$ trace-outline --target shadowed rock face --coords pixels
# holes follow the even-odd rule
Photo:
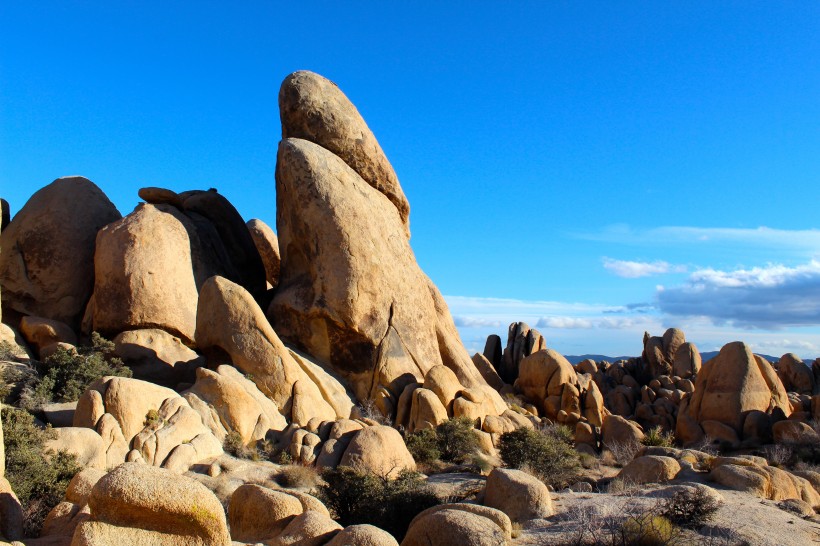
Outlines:
[[[61,321],[74,327],[78,325],[93,288],[94,278],[93,261],[96,235],[99,229],[121,217],[117,209],[97,186],[83,177],[65,177],[57,180],[35,193],[2,232],[0,260],[0,281],[3,293],[3,305],[18,312]]]
[[[265,292],[265,271],[262,260],[251,235],[242,217],[230,202],[223,196],[215,191],[194,190],[178,194],[182,201],[182,210],[194,221],[198,228],[204,224],[199,218],[205,218],[212,229],[199,229],[199,238],[206,249],[212,247],[220,250],[210,252],[209,261],[217,263],[211,263],[211,269],[245,287],[257,299]],[[216,235],[211,242],[206,234],[215,229]]]

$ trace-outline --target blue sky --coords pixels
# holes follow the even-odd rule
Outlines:
[[[7,2],[0,4],[0,192],[16,211],[35,190],[61,175],[82,174],[97,183],[126,214],[138,203],[137,188],[154,184],[178,190],[217,187],[244,215],[275,223],[274,164],[280,130],[276,100],[280,80],[296,69],[310,69],[334,80],[359,108],[392,162],[411,204],[412,243],[419,263],[447,296],[466,345],[476,351],[488,333],[503,333],[511,320],[526,320],[544,333],[550,346],[565,353],[637,354],[644,329],[659,335],[667,326],[679,326],[705,351],[740,338],[768,355],[794,351],[805,357],[820,356],[820,240],[817,209],[820,180],[820,4],[809,2],[693,2],[662,5],[653,2],[385,3],[243,2],[239,8],[216,2]]]

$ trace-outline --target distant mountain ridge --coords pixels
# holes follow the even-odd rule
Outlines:
[[[565,357],[571,364],[575,365],[587,359],[591,359],[597,362],[602,361],[607,361],[612,363],[621,360],[627,360],[631,358],[636,358],[631,356],[624,356],[612,357],[604,355],[596,354],[586,354],[582,355],[566,355]]]
[[[591,359],[597,362],[602,361],[607,361],[613,363],[622,360],[627,360],[635,357],[627,356],[622,356],[614,357],[596,354],[586,354],[582,355],[568,355],[564,357],[572,364],[575,365],[586,359]],[[702,352],[701,355],[702,361],[705,362],[713,358],[718,355],[719,351],[710,351],[706,352]],[[780,357],[758,353],[753,353],[771,362],[775,362],[779,361]],[[812,366],[813,360],[810,359],[803,362],[808,366]]]

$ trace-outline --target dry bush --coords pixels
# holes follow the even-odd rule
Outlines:
[[[783,444],[772,444],[764,447],[764,455],[770,465],[780,467],[787,465],[791,460],[794,454],[791,446]]]
[[[714,456],[719,456],[719,451],[717,447],[718,442],[714,439],[707,435],[705,435],[697,442],[695,442],[688,448],[693,450],[702,452]]]
[[[310,490],[318,486],[322,481],[318,472],[315,468],[297,464],[291,464],[282,467],[274,477],[274,481],[279,485],[286,488],[294,488]]]
[[[384,416],[376,406],[374,400],[368,399],[361,402],[354,407],[353,415],[357,415],[362,419],[371,420],[379,424],[389,426],[393,426],[392,420],[388,417]]]
[[[705,546],[747,546],[732,529],[703,527],[697,532],[682,529],[664,513],[668,501],[660,499],[648,504],[646,499],[642,497],[642,486],[613,480],[609,493],[618,495],[616,499],[603,494],[590,503],[576,505],[557,517],[556,521],[566,533],[559,544],[577,546],[631,546],[636,545]]]
[[[675,439],[674,433],[671,431],[664,431],[659,425],[650,429],[646,432],[644,437],[641,441],[641,444],[645,446],[674,447]]]
[[[643,489],[641,485],[629,480],[618,477],[611,480],[606,486],[606,493],[611,495],[626,496],[635,496]]]
[[[678,544],[681,531],[667,519],[662,516],[656,508],[647,509],[636,500],[636,491],[625,495],[626,499],[621,502],[613,502],[602,499],[598,503],[578,506],[564,514],[561,519],[570,527],[570,535],[565,544],[577,546],[600,546],[665,545]]]
[[[661,507],[662,515],[676,525],[696,529],[701,527],[711,520],[722,504],[716,497],[709,494],[707,489],[700,487],[690,489],[684,489],[677,491],[668,499],[662,502]]]
[[[240,433],[236,431],[230,431],[223,440],[223,450],[227,453],[239,459],[243,459],[255,461],[266,459],[265,453],[257,447],[256,441],[251,445],[245,444]]]
[[[640,443],[632,441],[625,441],[621,442],[612,442],[606,447],[614,460],[615,464],[614,466],[623,467],[633,460],[642,447]]]

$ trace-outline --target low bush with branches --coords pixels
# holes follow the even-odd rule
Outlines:
[[[701,527],[712,519],[721,505],[721,501],[704,487],[694,487],[678,490],[669,498],[664,501],[661,507],[661,512],[663,516],[676,525],[696,529]]]
[[[343,526],[358,524],[372,524],[390,533],[400,542],[403,538],[412,519],[422,511],[440,503],[439,499],[428,487],[420,474],[405,470],[395,480],[346,467],[339,467],[335,469],[327,469],[322,474],[325,483],[319,486],[319,496],[331,512],[334,518]]]
[[[641,440],[641,444],[645,446],[670,447],[674,447],[675,439],[674,433],[671,431],[664,431],[660,425],[649,429]]]
[[[559,427],[554,426],[538,430],[526,428],[522,428],[502,434],[499,444],[499,449],[502,459],[507,466],[528,471],[555,489],[566,487],[579,479],[581,467],[580,457],[570,442],[569,436]]]
[[[477,461],[475,456],[480,446],[479,438],[474,427],[473,420],[462,417],[447,420],[440,424],[434,429],[422,429],[405,436],[405,442],[409,451],[417,462],[429,466],[439,460],[451,463],[465,463]]]
[[[623,467],[633,460],[642,447],[637,441],[612,441],[605,446],[612,460],[613,465],[619,467]]]
[[[64,494],[71,479],[80,469],[75,456],[64,451],[54,452],[45,448],[46,442],[53,438],[55,433],[52,429],[38,427],[32,415],[24,410],[6,406],[2,410],[2,423],[6,462],[5,477],[18,497],[23,508],[25,535],[31,537],[37,537],[47,515],[53,507],[63,500]]]
[[[131,369],[124,365],[121,360],[113,355],[114,345],[94,331],[91,340],[91,345],[78,348],[77,352],[61,348],[41,362],[35,364],[37,374],[25,389],[21,399],[21,405],[28,409],[38,409],[44,405],[53,402],[72,402],[78,400],[83,393],[93,381],[105,376],[133,377]]]

